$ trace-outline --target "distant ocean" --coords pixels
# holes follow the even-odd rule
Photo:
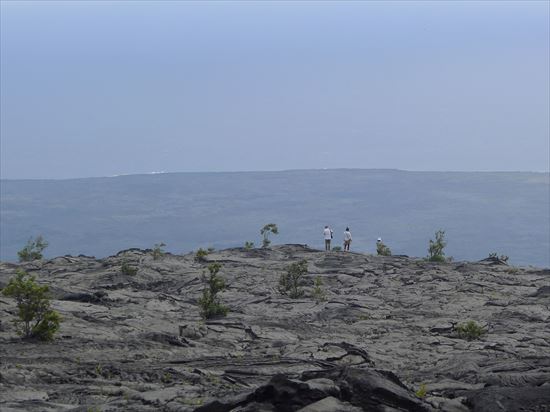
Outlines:
[[[358,170],[340,169],[273,172],[206,173],[167,173],[67,180],[2,180],[0,188],[0,259],[15,260],[18,252],[31,236],[42,235],[50,243],[44,254],[48,257],[83,254],[104,257],[130,247],[151,248],[155,243],[164,242],[171,253],[183,253],[203,247],[221,248],[243,246],[247,240],[261,246],[260,228],[267,223],[276,223],[281,234],[273,237],[273,243],[300,243],[323,248],[322,228],[329,224],[335,231],[335,244],[340,244],[344,228],[349,225],[353,236],[352,250],[375,254],[375,241],[380,236],[394,253],[420,257],[426,256],[429,240],[439,228],[445,230],[448,243],[446,254],[457,260],[479,260],[494,252],[509,256],[511,264],[550,267],[550,177],[548,173],[502,172],[412,172],[392,170]]]

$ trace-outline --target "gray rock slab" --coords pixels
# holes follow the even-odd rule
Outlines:
[[[424,382],[434,409],[463,411],[464,406],[487,411],[490,403],[511,408],[517,404],[505,404],[498,396],[534,393],[520,405],[526,410],[540,411],[550,371],[549,293],[550,274],[548,270],[464,262],[437,264],[405,257],[382,257],[352,253],[318,251],[299,245],[285,245],[249,250],[239,248],[217,251],[208,255],[208,261],[222,263],[220,273],[228,288],[219,297],[229,308],[228,317],[204,321],[197,306],[204,287],[201,279],[208,263],[195,262],[194,255],[167,255],[155,261],[149,251],[132,249],[104,259],[85,257],[61,257],[45,261],[20,264],[0,262],[0,285],[6,285],[18,267],[29,271],[52,290],[52,306],[64,319],[53,343],[21,341],[12,322],[18,312],[14,300],[0,295],[0,410],[41,411],[99,407],[106,410],[193,410],[219,399],[229,399],[253,392],[279,373],[292,380],[305,374],[347,366],[391,370],[401,383],[394,390],[417,407],[415,392]],[[336,377],[312,377],[302,385],[326,394],[314,402],[335,402],[330,396],[344,404],[368,387],[359,378],[347,400]],[[302,286],[307,293],[298,300],[278,293],[279,278],[291,263],[306,259],[309,269]],[[470,320],[484,326],[485,332],[479,339],[468,341],[458,337],[454,325]],[[321,276],[327,301],[317,302],[311,297],[315,277]],[[233,407],[237,410],[273,410],[274,405],[259,401]],[[139,269],[135,276],[123,275],[119,269],[125,260]],[[462,397],[467,403],[453,401]]]

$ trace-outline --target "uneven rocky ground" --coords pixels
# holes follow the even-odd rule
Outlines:
[[[48,261],[20,264],[0,263],[0,287],[4,286],[19,267],[37,276],[39,282],[51,285],[52,306],[63,316],[61,329],[53,343],[21,342],[10,320],[16,315],[15,301],[0,295],[1,324],[0,410],[12,411],[193,411],[361,411],[432,410],[455,411],[550,411],[550,270],[511,267],[496,261],[443,263],[437,264],[405,257],[382,257],[351,253],[317,251],[297,244],[266,249],[231,249],[213,252],[205,259],[222,263],[221,274],[229,287],[220,295],[230,311],[227,317],[202,321],[196,304],[203,288],[201,276],[208,263],[196,263],[193,255],[166,255],[155,261],[150,251],[128,250],[106,259],[62,256]],[[279,277],[290,263],[306,259],[310,268],[304,282],[305,297],[292,299],[277,292]],[[471,319],[483,324],[487,332],[478,340],[469,341],[459,338],[453,326]],[[312,296],[315,277],[321,277],[327,301],[317,302]],[[121,274],[123,260],[140,268],[135,276]],[[414,394],[424,384],[427,393],[421,399]]]

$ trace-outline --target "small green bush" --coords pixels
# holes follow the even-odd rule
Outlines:
[[[39,260],[43,258],[43,250],[48,246],[48,242],[44,240],[42,236],[40,235],[34,239],[31,237],[24,248],[17,252],[20,262],[26,262],[35,260]]]
[[[253,249],[254,247],[254,242],[246,241],[244,245],[244,248],[248,250]]]
[[[137,274],[139,268],[131,266],[126,260],[124,260],[121,265],[121,266],[120,270],[123,275],[128,276],[133,276]]]
[[[419,388],[415,393],[417,397],[422,399],[423,398],[425,397],[427,393],[427,389],[425,384],[421,384]]]
[[[315,279],[313,294],[313,297],[317,303],[326,301],[327,300],[326,293],[323,288],[323,283],[321,277],[317,276]]]
[[[332,246],[332,251],[342,251],[342,247],[338,246],[334,246],[333,248]]]
[[[457,325],[455,328],[460,338],[465,339],[469,341],[479,339],[485,332],[482,326],[478,324],[475,321],[471,320],[470,321]]]
[[[199,248],[196,253],[195,256],[195,261],[198,262],[202,262],[200,263],[206,262],[206,256],[210,253],[206,250],[201,248]]]
[[[263,236],[262,243],[262,247],[265,248],[270,247],[268,246],[272,243],[269,239],[269,235],[271,234],[275,235],[279,233],[277,225],[274,223],[269,223],[264,226],[260,231],[261,235]]]
[[[279,280],[279,292],[284,295],[287,295],[292,298],[298,298],[304,295],[304,291],[300,287],[301,279],[307,274],[308,268],[308,264],[306,260],[301,260],[303,261],[293,263],[288,267],[287,272],[282,274]]]
[[[390,248],[387,246],[381,241],[377,241],[376,245],[377,251],[377,255],[384,256],[391,256],[392,254]]]
[[[152,251],[152,255],[154,260],[157,260],[163,257],[165,253],[166,252],[162,249],[167,245],[165,243],[161,242],[162,243],[155,244]]]
[[[168,372],[166,372],[166,374],[165,372],[161,378],[161,381],[166,384],[172,383],[173,379],[172,375]]]
[[[41,340],[47,341],[51,341],[53,339],[54,335],[59,329],[61,318],[58,312],[53,310],[49,310],[44,314],[42,318],[33,328],[33,336]]]
[[[35,338],[41,340],[48,341],[53,339],[54,334],[58,331],[61,320],[60,314],[50,308],[50,302],[49,289],[47,285],[41,286],[35,282],[35,277],[28,274],[22,270],[17,270],[15,277],[11,278],[8,284],[3,290],[4,295],[15,299],[17,303],[18,313],[18,318],[14,322],[17,329],[17,333],[25,338]]]
[[[445,257],[445,253],[443,251],[447,244],[445,240],[445,231],[439,229],[435,234],[435,240],[430,239],[429,244],[429,253],[428,260],[434,262],[444,262],[446,261]]]
[[[217,275],[222,266],[218,262],[208,265],[209,276],[208,277],[203,274],[203,281],[205,285],[202,296],[198,302],[200,308],[201,316],[205,319],[207,319],[218,316],[226,316],[228,312],[228,308],[221,303],[217,294],[225,289],[225,283],[224,279]]]

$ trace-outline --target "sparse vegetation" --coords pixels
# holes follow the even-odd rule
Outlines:
[[[387,246],[380,240],[381,241],[377,241],[376,245],[377,251],[377,255],[384,256],[391,256],[392,254],[390,248]]]
[[[52,340],[54,335],[59,329],[61,318],[59,314],[50,308],[50,304],[49,289],[47,285],[41,286],[35,282],[35,276],[29,275],[22,270],[18,270],[15,277],[11,278],[8,284],[3,290],[4,295],[15,299],[17,303],[18,313],[18,318],[14,322],[17,328],[17,333],[24,338],[34,338],[46,341]]]
[[[327,299],[325,290],[323,288],[323,284],[322,280],[320,276],[317,276],[315,279],[313,294],[313,297],[317,303],[326,301]]]
[[[17,252],[20,262],[26,262],[35,260],[39,260],[43,258],[43,250],[48,246],[48,242],[44,240],[42,236],[40,235],[34,239],[31,237],[24,248]]]
[[[208,247],[207,251],[209,252],[207,253],[211,253],[215,252],[216,249],[215,248],[211,246],[212,247]]]
[[[332,246],[332,251],[342,251],[342,247],[338,246],[334,246],[333,248]]]
[[[130,265],[126,260],[124,260],[121,265],[121,267],[120,269],[122,274],[126,276],[134,276],[137,274],[138,270],[138,268]]]
[[[456,326],[455,329],[458,334],[459,338],[465,339],[469,341],[479,339],[485,332],[482,326],[478,324],[472,320],[467,321],[469,322],[462,323]]]
[[[171,383],[173,380],[172,375],[168,372],[165,372],[161,378],[161,381],[166,384]]]
[[[185,405],[192,406],[199,406],[203,405],[204,402],[202,398],[198,397],[200,398],[190,398],[178,399],[178,403],[179,402]]]
[[[162,249],[167,245],[165,243],[161,242],[162,243],[155,244],[152,251],[152,255],[154,260],[157,260],[163,257],[165,253],[166,252]]]
[[[443,250],[446,247],[447,243],[445,240],[445,231],[439,229],[435,234],[435,240],[430,239],[429,244],[429,253],[428,260],[434,262],[445,262],[445,254]]]
[[[267,248],[271,243],[271,239],[270,241],[269,237],[271,234],[276,235],[278,234],[278,228],[276,224],[274,223],[269,223],[264,226],[260,231],[261,235],[263,236],[262,243],[262,247]]]
[[[423,398],[425,397],[427,393],[427,389],[425,384],[421,384],[419,388],[415,393],[417,397],[422,399]]]
[[[279,280],[279,292],[292,298],[298,298],[304,295],[304,291],[300,287],[301,280],[303,276],[307,274],[308,268],[308,264],[306,260],[301,260],[303,261],[293,263],[288,267],[287,272],[282,274]]]
[[[201,248],[199,248],[196,253],[195,256],[195,261],[198,262],[202,262],[200,263],[206,262],[206,256],[210,253],[206,250]]]
[[[201,315],[205,320],[216,316],[226,316],[229,309],[222,304],[217,294],[225,289],[225,282],[223,278],[217,275],[222,266],[216,262],[208,265],[209,276],[206,276],[203,272],[203,280],[205,284],[202,297],[199,300],[199,304]]]
[[[244,248],[248,250],[253,249],[254,247],[254,242],[246,241],[244,245]]]

